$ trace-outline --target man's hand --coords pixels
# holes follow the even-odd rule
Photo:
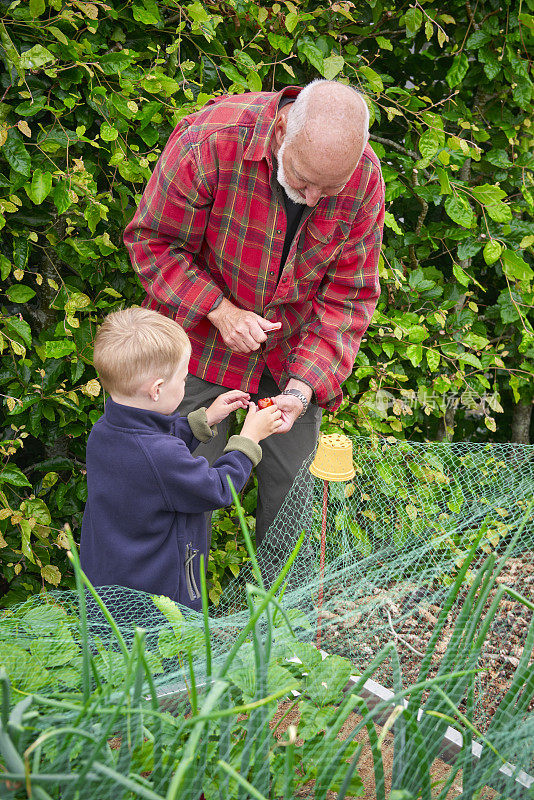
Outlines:
[[[250,394],[238,390],[232,390],[218,396],[206,410],[208,424],[210,427],[215,424],[219,423],[233,412],[240,408],[247,408],[249,404]]]
[[[224,342],[233,352],[246,354],[258,349],[267,338],[267,334],[277,330],[281,327],[281,323],[272,323],[254,312],[243,310],[236,306],[225,298],[216,309],[209,313],[207,317],[210,321],[219,331]]]
[[[292,395],[286,395],[280,394],[272,398],[276,405],[281,410],[281,421],[282,423],[276,431],[277,434],[289,432],[297,418],[299,417],[303,409],[303,405],[299,399]]]
[[[304,407],[302,402],[294,395],[288,395],[280,394],[272,398],[282,413],[282,424],[275,433],[285,433],[289,431],[302,412]],[[290,379],[285,389],[296,388],[305,396],[309,403],[312,397],[312,390],[310,386],[295,378]]]

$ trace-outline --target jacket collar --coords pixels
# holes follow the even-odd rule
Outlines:
[[[259,113],[257,121],[252,134],[250,142],[244,153],[245,160],[260,161],[264,158],[271,164],[271,141],[280,100],[284,97],[296,98],[302,87],[290,86],[271,96],[271,100],[265,105]]]
[[[180,416],[177,411],[170,415],[166,415],[156,412],[124,405],[117,403],[109,397],[106,399],[105,412],[104,416],[107,422],[116,427],[139,431],[167,433],[173,433],[176,422]]]

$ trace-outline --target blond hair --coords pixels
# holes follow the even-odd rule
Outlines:
[[[177,322],[154,311],[142,308],[130,308],[109,314],[100,327],[95,338],[93,361],[101,383],[106,391],[128,397],[133,397],[144,381],[152,377],[168,379],[173,375],[183,358],[191,352],[190,342],[184,330]]]

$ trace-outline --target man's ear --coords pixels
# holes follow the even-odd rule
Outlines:
[[[279,149],[283,142],[286,134],[287,126],[287,113],[283,110],[279,112],[279,113],[275,121],[274,133],[277,149]]]
[[[154,402],[158,402],[159,398],[161,387],[164,382],[164,379],[158,377],[148,388],[148,392],[150,399]]]

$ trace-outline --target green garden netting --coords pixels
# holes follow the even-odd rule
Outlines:
[[[115,632],[89,592],[41,595],[7,611],[0,620],[0,659],[11,684],[11,701],[4,701],[3,734],[12,729],[16,750],[30,754],[10,763],[0,746],[0,797],[57,798],[178,797],[182,798],[313,797],[357,796],[357,767],[351,777],[338,771],[372,747],[376,798],[393,788],[406,791],[405,797],[534,797],[534,751],[534,447],[505,444],[426,444],[353,438],[354,479],[328,484],[309,473],[310,456],[255,557],[266,589],[260,588],[255,564],[247,563],[208,618],[138,592],[110,586],[98,592],[117,622]],[[368,729],[389,719],[394,757],[389,777],[377,767],[387,742],[386,729],[379,748]],[[266,592],[290,557],[300,536],[304,538],[277,596],[262,612]],[[454,741],[453,728],[461,734],[448,769],[435,779],[430,770],[444,754],[443,735]],[[21,764],[33,782],[16,781]],[[293,718],[290,703],[296,703],[295,730],[283,726]],[[8,716],[19,703],[16,719],[9,729]],[[366,729],[371,744],[356,745]],[[289,715],[277,729],[280,713]],[[394,693],[387,700],[381,687]]]

